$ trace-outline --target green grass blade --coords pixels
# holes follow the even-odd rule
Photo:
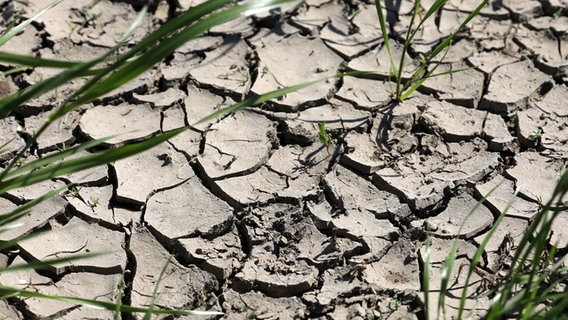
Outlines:
[[[415,4],[414,9],[412,12],[412,16],[408,26],[407,35],[408,35],[404,43],[403,50],[399,63],[399,70],[403,70],[405,63],[405,58],[410,46],[412,39],[412,29],[417,16],[420,10],[420,0],[415,0]],[[402,81],[402,73],[396,80],[396,87],[395,96],[397,100],[402,101],[401,96],[403,89],[401,89]],[[407,83],[411,81],[412,80],[408,80]]]
[[[31,269],[36,270],[40,270],[47,269],[55,265],[68,262],[82,260],[99,256],[103,255],[108,253],[100,252],[95,253],[75,254],[74,255],[60,258],[55,258],[42,261],[30,261],[24,264],[13,265],[6,267],[2,268],[2,272],[14,272],[24,270],[29,270]]]
[[[16,35],[22,31],[30,24],[46,12],[50,10],[57,5],[63,1],[64,0],[57,0],[47,6],[34,16],[26,20],[15,27],[10,29],[0,37],[0,47],[2,46]]]
[[[486,6],[489,0],[483,0],[466,18],[460,25],[455,32],[454,32],[443,41],[433,50],[429,56],[428,61],[430,61],[436,56],[443,50],[449,46],[453,40],[456,34],[461,31],[474,17],[478,15],[481,10]]]
[[[68,160],[55,164],[53,162],[79,151],[83,150],[98,144],[107,138],[99,140],[88,142],[86,146],[82,145],[49,156],[36,162],[30,163],[26,169],[35,168],[39,168],[31,174],[23,174],[0,182],[0,193],[36,183],[62,175],[75,172],[122,159],[140,152],[142,152],[160,143],[169,139],[188,128],[179,128],[164,133],[140,143],[125,146],[97,153],[81,158]],[[242,108],[253,106],[312,85],[329,78],[324,78],[312,81],[289,87],[280,89],[258,96],[251,97],[233,105],[219,110],[205,117],[194,124],[195,125],[206,122],[228,113],[234,112]],[[333,77],[354,76],[362,76],[370,72],[350,72],[348,73],[340,74]],[[52,164],[46,167],[39,167],[50,163]],[[15,171],[18,173],[22,173],[26,171]]]
[[[440,76],[449,75],[468,70],[475,69],[470,67],[466,68],[462,68],[434,74],[433,73],[441,63],[442,59],[436,63],[432,69],[428,71],[424,76],[418,76],[424,69],[425,64],[418,69],[412,76],[403,89],[403,92],[401,96],[401,100],[405,100],[407,98],[423,84],[427,80],[431,78]],[[413,79],[419,78],[417,81]],[[408,88],[408,84],[410,87]]]
[[[492,227],[485,236],[482,242],[479,246],[475,253],[473,258],[469,266],[465,282],[463,288],[458,310],[458,318],[461,318],[465,309],[465,305],[469,286],[469,282],[474,272],[476,267],[480,262],[483,254],[487,245],[492,238],[497,229],[516,199],[519,189],[516,189],[511,197],[508,202],[506,206],[494,223]],[[490,191],[492,192],[496,189],[494,188]],[[484,199],[485,199],[490,195],[486,195]],[[499,187],[500,183],[496,186]]]
[[[20,205],[15,209],[8,213],[0,215],[0,226],[2,226],[15,221],[21,217],[25,215],[35,206],[49,198],[58,194],[67,188],[67,186],[51,191],[41,196],[22,205]],[[0,244],[0,251],[3,249],[2,246],[4,244]]]
[[[52,90],[73,79],[80,76],[80,72],[88,70],[106,59],[119,49],[123,44],[134,32],[138,25],[142,22],[142,18],[148,7],[143,7],[134,23],[125,34],[121,41],[102,55],[88,62],[74,66],[49,79],[41,81],[31,86],[12,95],[0,100],[0,118],[4,117],[21,104],[48,91]],[[28,141],[26,141],[26,146],[19,152],[16,155],[0,175],[0,182],[4,179],[7,173],[11,171],[12,169],[28,149],[37,141],[37,137],[41,135],[51,124],[56,119],[63,116],[69,112],[65,106],[72,99],[82,90],[86,90],[84,86],[75,92],[63,102],[62,106],[48,116],[46,121]],[[103,68],[95,78],[103,76],[106,71]],[[94,84],[92,79],[86,85]]]
[[[262,103],[282,96],[289,93],[305,88],[319,82],[329,78],[324,78],[317,80],[311,81],[296,85],[272,91],[268,93],[257,96],[250,97],[240,102],[219,110],[199,120],[191,125],[193,126],[210,121],[219,117],[226,114],[237,111],[240,109],[257,105]]]
[[[375,5],[379,19],[380,28],[383,36],[384,44],[388,54],[391,68],[394,75],[395,79],[399,79],[401,76],[396,64],[393,59],[392,52],[390,46],[389,33],[386,26],[386,20],[383,13],[383,7],[380,0],[375,0]]]
[[[147,312],[146,313],[143,319],[144,320],[149,320],[152,318],[150,318],[153,312],[158,294],[159,287],[167,270],[167,269],[170,264],[173,257],[173,256],[170,255],[167,260],[163,267],[157,280],[153,290],[151,302]]]
[[[476,16],[477,16],[483,7],[487,5],[488,0],[483,0],[466,18],[460,25],[457,30],[448,36],[431,51],[426,58],[424,63],[421,64],[420,68],[415,71],[408,81],[406,81],[405,85],[401,91],[399,100],[404,100],[407,98],[423,84],[425,80],[429,78],[444,59],[450,47],[455,36]],[[415,34],[426,20],[443,7],[448,0],[437,0],[429,9],[417,27],[409,37],[411,41]],[[444,56],[435,64],[433,68],[429,70],[426,74],[422,74],[427,66],[444,50],[445,50]]]
[[[351,72],[347,72],[299,84],[279,89],[260,95],[250,97],[240,102],[219,110],[199,120],[190,126],[195,126],[215,119],[229,113],[238,111],[243,108],[249,107],[261,104],[265,102],[302,89],[310,86],[316,83],[327,80],[331,78],[340,78],[349,76],[356,77],[362,77],[366,75],[372,74],[375,72],[367,71],[355,71]]]
[[[87,103],[121,86],[135,78],[162,60],[175,52],[175,50],[190,40],[218,25],[235,19],[241,16],[246,12],[256,9],[259,4],[249,3],[230,8],[222,11],[213,13],[182,30],[163,41],[158,45],[153,47],[139,56],[131,60],[126,61],[123,65],[107,78],[101,81],[97,86],[93,86],[80,98],[74,103],[79,104]],[[263,3],[266,7],[284,4],[293,0],[269,0]]]
[[[177,32],[181,29],[192,24],[206,15],[220,9],[231,2],[231,0],[210,0],[201,4],[186,11],[180,15],[169,21],[145,37],[137,43],[129,50],[117,59],[117,65],[121,65],[129,59],[155,45],[160,41],[165,39],[172,34]]]
[[[114,313],[114,320],[120,320],[121,318],[120,308],[122,305],[123,292],[125,287],[124,277],[125,275],[125,270],[122,270],[120,280],[118,286],[118,293],[116,299],[116,303]]]
[[[80,102],[79,96],[90,89],[92,87],[97,86],[99,81],[117,67],[117,63],[101,70],[95,73],[94,77],[69,96],[59,108],[49,115],[47,122],[50,123],[61,117],[62,117],[74,109],[88,102]],[[134,33],[136,29],[142,22],[143,18],[147,11],[147,6],[144,6],[142,10],[138,14],[136,19],[129,29],[118,43],[106,52],[100,57],[101,61],[105,60],[120,49],[130,36]]]
[[[549,209],[555,202],[560,203],[568,191],[568,170],[561,177],[550,200],[544,206],[536,215],[519,243],[511,262],[511,272],[507,273],[504,281],[504,285],[499,292],[498,300],[494,302],[495,308],[491,308],[488,318],[493,319],[500,319],[506,314],[517,308],[526,304],[526,299],[530,296],[532,289],[537,286],[534,283],[536,259],[530,259],[531,270],[528,277],[525,272],[525,265],[531,254],[539,259],[542,253],[541,249],[547,240],[551,225],[556,215],[553,215],[551,219],[547,220]],[[515,288],[520,285],[522,286],[521,292],[516,293]],[[541,242],[540,246],[536,243]]]
[[[90,70],[91,68],[104,61],[121,47],[128,36],[132,34],[136,24],[133,24],[119,43],[99,57],[83,63],[76,63],[69,67],[64,71],[50,78],[38,82],[12,95],[6,97],[0,100],[0,118],[6,117],[16,108],[22,104],[47,92],[51,91],[60,86],[74,79],[85,76],[87,74],[93,74],[97,76],[102,76],[106,70],[108,73],[108,67],[100,70]],[[141,20],[141,15],[146,10],[142,10],[135,22],[139,24]],[[57,118],[50,115],[47,122],[50,122]],[[75,98],[73,94],[69,99]],[[61,116],[64,114],[58,114]]]
[[[55,164],[51,162],[52,164],[46,167],[42,167],[28,174],[23,174],[0,182],[0,193],[37,183],[42,181],[93,167],[120,160],[151,148],[161,143],[186,130],[186,126],[175,130],[168,131],[142,142],[100,152],[76,159],[66,160]],[[236,111],[242,108],[253,106],[301,89],[328,78],[321,79],[273,91],[262,95],[249,98],[242,101],[231,106],[221,109],[198,121],[194,125],[212,120],[222,115]],[[86,148],[82,146],[72,148],[70,152],[62,151],[63,155],[67,155]],[[62,158],[62,153],[51,156],[51,160]],[[349,73],[355,75],[360,75],[365,73],[359,72]],[[92,144],[97,144],[101,141],[93,141]]]
[[[70,66],[63,72],[50,78],[38,82],[16,93],[6,97],[0,100],[0,118],[4,118],[10,114],[13,110],[22,104],[45,93],[55,89],[68,82],[74,79],[85,76],[87,74],[102,74],[102,70],[96,71],[88,70],[102,62],[119,49],[127,38],[133,33],[137,23],[141,23],[141,16],[147,9],[144,7],[137,19],[125,35],[121,42],[120,42],[101,56],[85,63],[77,63]],[[55,120],[50,115],[48,122]],[[43,132],[40,128],[39,133]]]
[[[79,66],[80,62],[65,61],[50,59],[45,59],[37,57],[27,55],[23,55],[5,52],[0,52],[0,61],[6,63],[24,66],[27,67],[38,67],[61,68],[65,69]],[[94,72],[87,72],[83,75],[90,75]]]
[[[422,289],[424,293],[424,298],[425,314],[426,320],[429,320],[430,316],[429,303],[430,297],[429,299],[430,285],[430,277],[431,267],[430,262],[431,256],[430,258],[431,248],[431,237],[430,232],[431,231],[427,230],[426,249],[424,262],[423,281],[423,287]]]
[[[440,317],[440,309],[442,312],[442,317],[445,318],[445,297],[448,293],[448,289],[449,279],[453,269],[457,255],[458,243],[459,237],[456,237],[453,242],[450,252],[443,263],[441,284],[437,310],[437,319],[441,318]],[[467,221],[482,205],[486,201],[487,197],[493,193],[500,184],[491,189],[488,194],[476,203],[476,204],[469,212],[461,223],[456,234],[460,234]]]
[[[448,0],[436,0],[423,16],[420,20],[419,23],[414,30],[407,39],[411,42],[420,28],[421,28],[428,19],[441,10],[443,6],[447,3]],[[420,8],[419,6],[418,9]],[[416,7],[415,10],[416,12]]]
[[[428,78],[432,78],[441,76],[450,75],[461,72],[469,70],[474,69],[473,67],[468,67],[466,68],[461,68],[454,70],[447,71],[428,75]]]
[[[16,188],[27,186],[59,176],[72,173],[126,158],[149,149],[161,143],[186,130],[186,126],[178,129],[171,130],[151,138],[145,141],[113,149],[98,152],[81,158],[67,160],[37,170],[27,174],[8,179],[4,181],[0,181],[0,194]]]
[[[19,289],[0,285],[0,297],[6,297],[17,296],[25,298],[34,298],[68,302],[73,304],[108,310],[112,311],[116,310],[116,304],[112,302],[64,296],[58,296],[46,295],[36,292]],[[190,316],[195,315],[210,315],[208,316],[223,315],[219,312],[209,311],[170,310],[159,309],[154,309],[153,314],[176,315],[186,315]],[[139,313],[145,313],[149,310],[147,308],[138,307],[120,304],[120,312]]]
[[[1,176],[1,178],[7,178],[15,176],[31,171],[50,165],[58,161],[66,158],[83,151],[99,146],[106,141],[116,136],[116,135],[107,137],[86,142],[80,145],[52,153],[48,155],[28,163],[24,164],[17,168],[12,170]]]
[[[437,68],[441,63],[441,62],[435,65],[433,69],[432,69],[426,74],[422,76],[417,80],[415,80],[419,75],[417,74],[425,69],[423,67],[419,68],[407,83],[403,89],[404,92],[401,96],[401,100],[405,100],[407,98],[423,84],[427,80],[431,78],[440,76],[449,75],[460,72],[472,69],[471,67],[458,69],[444,72],[432,74]]]
[[[72,80],[83,76],[85,72],[97,64],[103,61],[103,57],[101,57],[88,62],[76,65],[57,75],[47,79],[38,82],[16,93],[6,97],[0,100],[0,118],[5,118],[15,109],[26,102],[31,100],[60,86]]]

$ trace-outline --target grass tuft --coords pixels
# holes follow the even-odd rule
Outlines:
[[[391,74],[396,84],[392,94],[394,99],[398,101],[402,101],[406,99],[424,83],[429,78],[463,71],[468,69],[466,68],[439,73],[435,73],[436,69],[443,61],[448,51],[451,47],[453,39],[472,19],[478,15],[482,8],[488,4],[488,0],[480,1],[478,6],[472,11],[455,31],[447,36],[442,40],[428,53],[423,58],[419,59],[420,65],[408,78],[403,78],[403,71],[406,67],[406,54],[410,52],[410,48],[416,36],[428,20],[436,16],[449,0],[435,0],[428,9],[425,14],[422,14],[421,0],[414,0],[414,7],[412,11],[409,25],[405,35],[403,46],[403,52],[398,61],[394,59],[391,48],[391,42],[395,35],[391,35],[387,26],[387,21],[383,12],[390,8],[384,7],[381,0],[375,0],[375,5],[384,42],[389,59]]]

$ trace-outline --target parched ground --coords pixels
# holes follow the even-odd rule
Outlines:
[[[186,132],[155,149],[123,161],[15,191],[0,199],[2,213],[72,181],[79,189],[56,196],[33,209],[18,228],[0,234],[2,242],[37,231],[51,231],[18,244],[17,248],[0,254],[1,266],[90,252],[112,251],[105,255],[60,265],[40,273],[25,271],[0,275],[0,283],[46,293],[114,301],[123,270],[125,274],[124,303],[148,306],[159,275],[170,257],[157,299],[159,307],[223,311],[226,319],[243,319],[252,313],[259,319],[423,319],[422,277],[426,227],[432,229],[432,301],[436,301],[442,262],[456,237],[461,245],[450,292],[459,295],[465,271],[459,273],[516,189],[521,193],[489,244],[473,289],[488,289],[507,266],[506,257],[515,247],[541,203],[549,198],[556,182],[568,164],[568,2],[564,0],[493,0],[458,38],[437,71],[468,70],[429,80],[403,104],[392,104],[388,62],[373,2],[310,0],[255,17],[246,17],[216,28],[178,49],[171,58],[108,96],[69,114],[41,136],[31,160],[63,147],[122,132],[105,144],[109,148],[146,139],[166,130],[189,124],[212,112],[248,96],[351,70],[376,70],[374,77],[331,79],[250,110],[244,110]],[[6,45],[1,50],[58,59],[88,59],[114,45],[136,16],[136,3],[66,0]],[[17,149],[42,124],[51,110],[83,82],[79,80],[27,104],[0,123],[0,143]],[[111,319],[113,313],[52,301],[14,298],[0,302],[0,314],[7,319]],[[474,7],[472,1],[450,0],[443,10],[418,33],[411,50],[417,58],[455,28]],[[131,44],[176,13],[198,3],[180,0],[177,8],[162,0],[134,35]],[[3,27],[18,16],[29,17],[48,4],[50,0],[0,1]],[[56,70],[38,69],[0,77],[3,95],[55,74]],[[402,1],[387,14],[393,36],[403,38],[413,1]],[[564,255],[568,248],[568,213],[559,216],[550,239]],[[460,231],[459,225],[479,199],[497,185],[501,184]],[[319,142],[317,123],[324,120],[333,140],[327,148]],[[468,306],[476,305],[481,315],[489,299],[472,293]],[[457,299],[447,297],[450,315]],[[402,55],[401,45],[392,45],[395,56]],[[417,64],[408,56],[407,71]],[[542,138],[534,138],[534,129],[542,130]],[[123,319],[138,319],[138,315],[123,315]]]

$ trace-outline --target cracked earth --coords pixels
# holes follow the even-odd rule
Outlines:
[[[475,250],[517,187],[521,194],[486,248],[480,274],[474,274],[474,289],[492,285],[487,276],[506,269],[502,257],[514,248],[543,201],[547,201],[568,159],[568,2],[564,0],[492,0],[460,35],[438,70],[447,71],[472,66],[464,72],[430,79],[404,103],[391,103],[388,62],[374,7],[370,1],[310,0],[257,16],[245,17],[215,28],[178,49],[170,59],[107,96],[67,115],[41,136],[30,160],[65,147],[119,133],[103,146],[110,148],[148,139],[162,131],[187,125],[244,97],[351,70],[377,70],[368,78],[329,79],[261,106],[232,114],[189,130],[154,149],[125,160],[14,191],[0,199],[2,213],[70,182],[78,185],[77,190],[62,193],[35,207],[19,227],[0,234],[1,242],[39,231],[48,233],[19,243],[16,249],[0,254],[0,266],[103,250],[109,254],[55,266],[40,273],[29,271],[0,274],[0,283],[53,295],[67,295],[112,301],[117,296],[121,272],[125,271],[124,303],[149,307],[156,282],[170,255],[174,256],[158,289],[158,307],[223,311],[226,319],[243,319],[253,311],[258,319],[423,319],[422,278],[426,227],[432,231],[431,301],[436,301],[442,263],[456,237],[460,244],[456,268],[468,264]],[[138,2],[83,1],[64,1],[3,47],[4,51],[62,59],[88,59],[114,45],[135,18]],[[0,121],[0,143],[17,150],[57,104],[82,84],[79,80],[20,107],[14,115]],[[7,319],[111,319],[113,313],[54,301],[14,298],[0,302],[0,314]],[[456,27],[474,7],[469,1],[450,0],[437,18],[426,24],[410,48],[416,59]],[[145,19],[131,43],[177,13],[197,4],[191,0],[161,1]],[[1,22],[4,27],[19,16],[28,17],[48,4],[47,0],[0,1]],[[1,94],[6,95],[57,72],[39,68],[0,78]],[[388,14],[392,35],[403,37],[414,2],[401,1]],[[568,250],[568,213],[558,218],[550,240],[564,253]],[[460,231],[459,224],[480,199],[497,185],[501,184]],[[317,123],[323,121],[333,140],[327,149],[319,143]],[[477,303],[477,318],[488,304],[488,298],[471,294],[467,306]],[[466,272],[453,274],[451,293],[459,291]],[[539,140],[531,134],[539,127],[543,133]],[[402,45],[393,45],[394,54],[400,56]],[[457,300],[448,296],[447,304],[456,307]],[[408,71],[417,62],[408,56]],[[121,315],[125,319],[139,319],[140,315]],[[2,162],[14,155],[4,154]]]

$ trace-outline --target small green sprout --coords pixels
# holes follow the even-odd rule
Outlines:
[[[330,155],[329,148],[330,141],[330,137],[325,128],[325,121],[321,121],[323,122],[318,122],[319,133],[318,134],[319,138],[322,143],[326,148],[328,155]]]
[[[348,17],[348,21],[349,19],[350,21],[362,11],[359,9],[354,9],[349,13]]]
[[[537,127],[539,128],[535,128],[529,135],[529,138],[535,140],[540,140],[542,137],[544,133],[543,129],[541,127]]]
[[[267,74],[269,70],[268,67],[269,66],[264,65],[261,72],[263,76]]]
[[[80,197],[80,192],[82,188],[83,187],[72,187],[70,191],[71,195],[72,196],[77,198]]]
[[[389,306],[392,310],[396,310],[401,306],[401,302],[397,294],[395,294],[394,297],[391,298],[389,302]]]
[[[94,197],[90,197],[90,201],[89,199],[88,203],[91,208],[96,208],[99,203],[99,198]]]
[[[88,22],[89,21],[95,21],[99,19],[103,14],[104,13],[100,12],[97,13],[87,9],[85,11],[84,9],[84,14],[86,17]]]

